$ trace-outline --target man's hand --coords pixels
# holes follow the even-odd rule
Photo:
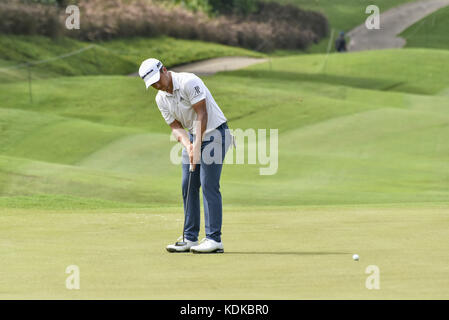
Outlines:
[[[193,144],[191,143],[188,150],[189,156],[189,160],[192,167],[194,171],[196,167],[196,164],[200,163],[200,146],[197,145],[199,144]]]
[[[177,120],[174,120],[170,125],[171,129],[172,127],[172,132],[177,141],[184,145],[188,152],[189,150],[189,145],[191,144],[188,136],[186,132],[181,123]]]
[[[192,165],[194,162],[194,156],[193,145],[194,144],[190,143],[188,153],[189,151],[189,163]],[[193,164],[193,169],[194,171],[195,167]]]
[[[206,105],[206,100],[204,99],[191,106],[197,114],[197,119],[194,124],[195,128],[196,136],[194,143],[192,144],[185,130],[182,125],[178,120],[174,120],[170,125],[172,129],[173,134],[178,142],[182,143],[185,147],[189,155],[190,165],[191,163],[195,171],[196,164],[200,163],[201,155],[201,151],[202,139],[207,127],[207,119],[208,117]]]

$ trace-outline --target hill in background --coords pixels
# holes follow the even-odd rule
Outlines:
[[[449,53],[441,50],[408,49],[365,52],[343,55],[314,55],[279,58],[244,70],[219,74],[204,79],[228,119],[231,128],[279,128],[279,166],[276,176],[259,176],[261,165],[224,165],[222,196],[235,205],[274,205],[370,203],[447,201],[448,167],[446,141],[449,135],[448,100],[444,94],[449,86],[448,72],[442,66]],[[154,102],[154,89],[146,92],[140,79],[121,76],[82,76],[49,79],[33,82],[33,104],[29,100],[27,82],[1,83],[2,118],[1,185],[3,206],[39,201],[49,207],[76,206],[77,201],[60,202],[61,196],[79,200],[79,204],[98,206],[162,206],[178,204],[180,168],[169,161],[169,153],[174,143],[169,141],[169,129],[163,121]]]

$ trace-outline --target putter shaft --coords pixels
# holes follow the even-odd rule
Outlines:
[[[191,176],[193,171],[193,166],[194,165],[190,164],[189,169],[188,190],[187,188],[186,202],[184,214],[184,218],[183,235],[183,242],[185,245],[185,230],[186,218],[188,206],[189,196],[190,192]]]

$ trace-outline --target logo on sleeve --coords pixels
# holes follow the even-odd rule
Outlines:
[[[200,87],[199,86],[195,86],[194,88],[195,92],[195,95],[199,95],[201,92]]]

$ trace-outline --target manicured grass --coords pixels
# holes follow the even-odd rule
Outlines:
[[[90,209],[121,208],[125,207],[130,208],[140,208],[141,205],[134,203],[128,203],[128,204],[121,202],[110,201],[99,199],[92,199],[84,197],[79,197],[64,195],[41,194],[41,195],[24,196],[0,197],[0,207],[15,208],[31,210],[41,209],[46,210],[50,208],[54,210],[71,210],[75,209],[77,210]]]
[[[164,249],[167,244],[175,241],[182,228],[182,208],[80,210],[46,211],[37,209],[24,211],[12,209],[0,212],[0,251],[1,287],[0,298],[7,299],[286,299],[447,299],[449,295],[449,267],[447,232],[449,225],[449,204],[431,205],[395,206],[262,207],[242,208],[225,206],[223,238],[225,254],[217,255],[170,254]],[[67,290],[65,284],[69,274],[64,273],[69,265],[77,265],[80,271],[80,290]],[[365,285],[368,277],[366,270],[369,265],[378,266],[380,290],[368,290]],[[357,263],[351,259],[355,252],[361,257]]]
[[[407,41],[406,47],[421,47],[426,48],[449,49],[449,39],[448,35],[449,31],[449,26],[447,22],[449,21],[449,7],[445,7],[426,17],[403,32],[400,36],[406,39]]]
[[[271,68],[269,64],[258,64],[234,74],[241,76],[264,78],[271,72],[279,73],[273,77],[283,79],[321,83],[337,84],[354,87],[365,88],[387,91],[396,91],[423,94],[436,94],[448,87],[449,79],[449,67],[446,62],[449,58],[449,52],[440,50],[411,49],[407,50],[392,49],[359,53],[323,55],[310,55],[302,57],[295,56],[272,59]],[[425,59],[432,59],[432,63],[421,63]]]
[[[81,120],[47,115],[42,113],[10,109],[0,108],[0,124],[7,128],[6,133],[0,136],[0,149],[3,155],[22,157],[28,157],[37,160],[66,164],[70,164],[75,162],[94,152],[99,148],[115,140],[124,136],[138,133],[138,130],[103,125]]]
[[[160,112],[155,106],[153,89],[146,91],[143,81],[138,77],[114,76],[89,76],[85,77],[61,77],[45,80],[33,81],[32,87],[33,101],[30,103],[28,83],[24,82],[10,83],[2,85],[0,91],[2,98],[2,108],[16,108],[28,111],[38,111],[46,113],[51,113],[70,118],[76,118],[99,123],[118,126],[137,127],[148,129],[152,131],[163,132],[166,126],[160,116]]]

